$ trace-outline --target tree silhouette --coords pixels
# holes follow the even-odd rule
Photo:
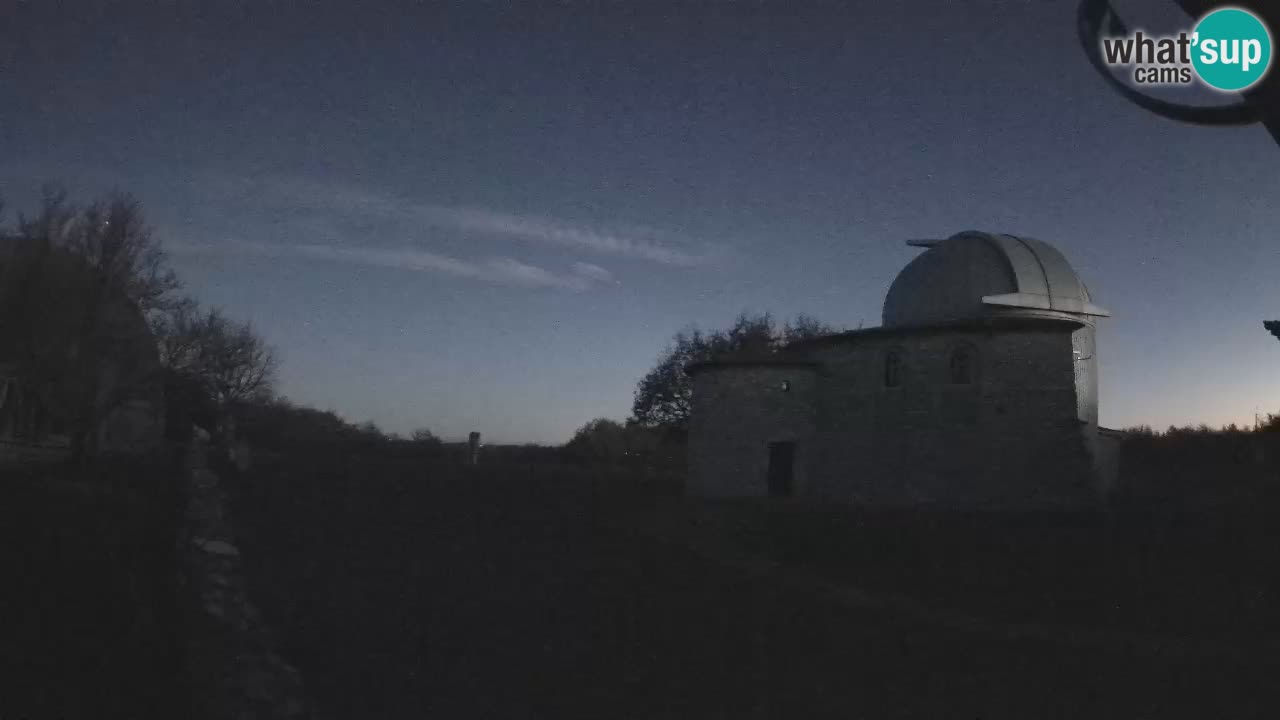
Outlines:
[[[413,430],[411,434],[411,439],[414,443],[418,443],[426,445],[437,446],[441,444],[441,440],[428,428],[423,427]]]
[[[21,217],[16,231],[7,237],[3,294],[0,298],[0,329],[8,342],[7,359],[26,395],[68,424],[74,459],[94,453],[99,427],[116,408],[140,396],[158,403],[159,365],[147,318],[172,306],[179,284],[161,248],[144,223],[139,204],[127,195],[115,195],[80,209],[69,204],[61,191],[46,187],[39,213],[32,219]]]
[[[641,426],[632,421],[623,423],[607,418],[596,418],[581,426],[564,448],[571,456],[587,460],[616,462],[625,461],[652,461],[660,458],[662,447],[662,432],[653,428]]]
[[[651,370],[641,379],[635,392],[633,407],[633,421],[643,427],[664,429],[681,436],[686,430],[691,407],[692,385],[684,369],[692,363],[724,356],[760,356],[772,354],[799,340],[833,333],[838,331],[808,316],[800,315],[778,328],[770,314],[750,315],[742,313],[728,330],[706,333],[695,327],[690,327],[677,333]]]
[[[1263,324],[1265,329],[1275,336],[1278,339],[1280,339],[1280,321],[1264,321]]]
[[[193,379],[216,404],[224,409],[241,402],[265,397],[272,392],[276,362],[272,349],[256,334],[249,323],[238,323],[227,318],[217,308],[201,312],[194,301],[186,299],[173,305],[169,312],[158,315],[152,325],[160,350],[161,361],[170,372]]]
[[[606,418],[598,418],[590,421],[576,431],[572,439],[566,444],[566,449],[576,455],[594,459],[609,459],[622,457],[627,451],[626,429],[622,423]]]

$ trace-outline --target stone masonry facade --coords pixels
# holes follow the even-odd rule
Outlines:
[[[1097,499],[1096,449],[1088,443],[1098,430],[1077,396],[1077,365],[1072,336],[1080,326],[1062,321],[967,322],[935,327],[881,328],[835,336],[802,345],[781,356],[758,361],[720,362],[693,369],[694,409],[690,427],[690,485],[694,493],[713,496],[762,496],[766,494],[770,442],[794,441],[793,495],[875,507],[902,506],[966,509],[1026,509],[1088,506]],[[971,360],[969,383],[953,383],[949,359],[961,347]],[[891,352],[899,359],[896,386],[886,384],[886,363]]]

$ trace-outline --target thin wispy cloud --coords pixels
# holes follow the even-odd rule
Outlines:
[[[321,260],[361,266],[387,268],[405,271],[439,273],[505,286],[583,291],[615,282],[607,269],[588,263],[574,263],[569,272],[559,273],[509,257],[493,257],[477,259],[464,259],[413,249],[360,248],[318,244],[283,244],[261,243],[238,240],[226,240],[218,243],[167,243],[166,248],[175,253],[189,255],[233,255],[285,259],[289,258]]]
[[[403,228],[452,230],[471,236],[483,236],[575,250],[601,255],[652,262],[673,267],[695,267],[712,263],[724,251],[711,245],[650,228],[631,226],[608,228],[541,217],[513,214],[485,208],[446,206],[374,192],[359,187],[295,178],[235,181],[223,178],[223,187],[236,187],[259,202],[273,198],[289,207],[289,222],[314,225],[337,219],[349,222],[369,221],[395,224]]]
[[[590,263],[582,262],[574,262],[573,267],[574,273],[582,277],[590,278],[602,283],[609,283],[616,282],[610,272],[601,266]]]
[[[723,256],[715,247],[640,226],[606,228],[472,207],[456,207],[417,201],[348,184],[324,182],[298,177],[248,178],[211,174],[199,178],[213,205],[236,208],[241,217],[252,218],[258,235],[252,239],[170,245],[175,252],[322,260],[362,266],[444,274],[499,285],[579,291],[619,284],[610,269],[571,256],[563,260],[565,270],[548,269],[548,254],[595,255],[681,268],[704,266]],[[538,265],[513,256],[511,242],[525,245],[539,256]],[[230,227],[208,232],[215,224],[196,231],[207,238],[239,233]],[[471,258],[471,248],[497,243],[493,253]],[[169,237],[182,237],[184,228],[176,227]]]
[[[706,264],[710,259],[710,254],[695,254],[672,246],[659,238],[637,232],[622,234],[555,221],[514,215],[485,210],[466,208],[424,207],[420,210],[440,222],[463,230],[501,235],[603,254],[650,261],[668,265],[689,267]]]

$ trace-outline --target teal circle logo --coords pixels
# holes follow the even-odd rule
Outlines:
[[[1265,75],[1271,62],[1272,46],[1270,33],[1260,19],[1250,12],[1239,8],[1221,8],[1205,15],[1194,27],[1192,63],[1199,77],[1210,87],[1223,91],[1241,91],[1253,86]]]

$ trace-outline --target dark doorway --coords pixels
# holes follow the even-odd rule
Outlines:
[[[768,485],[769,497],[791,497],[794,493],[794,471],[795,443],[790,441],[769,442]]]

